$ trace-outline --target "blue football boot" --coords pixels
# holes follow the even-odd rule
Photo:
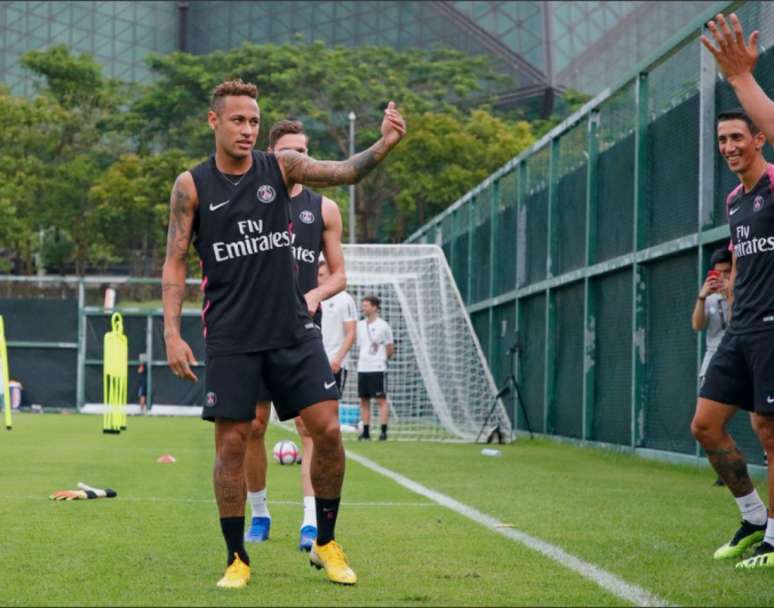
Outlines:
[[[245,536],[245,542],[266,542],[269,538],[271,523],[271,517],[252,517],[250,526]]]
[[[299,542],[299,550],[307,552],[310,552],[313,544],[317,537],[317,527],[310,525],[306,525],[301,528]]]

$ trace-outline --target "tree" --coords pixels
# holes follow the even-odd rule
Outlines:
[[[426,113],[411,119],[413,127],[386,167],[387,176],[395,191],[394,202],[396,209],[394,224],[388,227],[387,236],[394,241],[400,240],[444,209],[502,165],[534,142],[534,137],[529,123],[523,121],[511,123],[494,116],[484,109],[478,109],[462,117],[446,114]]]
[[[45,226],[44,216],[51,182],[51,164],[56,161],[58,143],[62,135],[67,113],[49,97],[32,100],[10,96],[7,91],[0,91],[0,174],[0,211],[4,220],[0,223],[0,248],[4,253],[2,267],[3,271],[16,270],[30,275],[34,270],[34,256],[37,250],[39,229]]]
[[[61,269],[68,262],[67,255],[71,253],[77,274],[85,273],[92,252],[104,249],[106,235],[90,230],[93,210],[87,195],[94,181],[129,146],[129,142],[116,137],[112,125],[119,108],[121,85],[103,77],[99,64],[89,55],[73,56],[65,46],[60,45],[41,51],[29,51],[22,58],[22,64],[36,76],[39,94],[34,103],[53,112],[55,116],[43,117],[31,129],[30,135],[38,143],[45,139],[46,147],[42,150],[31,150],[27,165],[40,164],[46,168],[36,183],[39,191],[32,214],[38,230],[53,226],[54,245],[48,248],[48,257]],[[15,148],[14,142],[8,142],[7,151]],[[25,254],[30,259],[29,247]]]
[[[309,133],[312,154],[320,158],[345,158],[349,153],[347,113],[354,111],[357,116],[357,149],[361,150],[377,139],[385,105],[391,98],[405,111],[418,117],[432,111],[459,118],[465,115],[465,109],[476,104],[487,86],[501,78],[485,57],[471,57],[449,49],[405,50],[371,47],[344,48],[313,44],[258,45],[246,44],[236,49],[197,56],[178,53],[151,59],[150,65],[160,78],[149,86],[133,105],[126,128],[134,129],[142,150],[171,146],[179,147],[192,157],[212,153],[212,137],[205,119],[211,91],[221,80],[239,77],[259,85],[263,130],[259,146],[265,147],[269,126],[278,119],[291,117],[303,120]],[[399,192],[386,167],[380,167],[357,187],[358,240],[369,241],[376,240],[385,205]]]
[[[170,150],[157,154],[140,156],[133,154],[123,156],[95,182],[88,194],[89,203],[93,206],[92,231],[107,236],[100,249],[90,251],[91,260],[101,264],[122,260],[129,261],[130,274],[140,276],[153,275],[159,273],[164,255],[169,207],[169,193],[177,176],[197,163],[178,150]]]

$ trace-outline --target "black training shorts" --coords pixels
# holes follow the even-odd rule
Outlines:
[[[774,415],[774,331],[761,331],[753,333],[736,334],[726,333],[711,360],[699,393],[700,397],[726,404],[740,407],[745,410],[764,415]]]
[[[313,338],[287,348],[251,353],[211,357],[207,363],[202,418],[210,421],[220,418],[232,420],[249,421],[255,418],[256,404],[260,401],[273,401],[279,420],[289,420],[298,415],[301,409],[320,402],[339,399],[339,392],[320,338]]]
[[[386,397],[387,382],[386,381],[386,372],[358,372],[358,394],[359,398],[382,398]]]

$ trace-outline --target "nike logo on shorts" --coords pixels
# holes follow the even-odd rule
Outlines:
[[[333,387],[336,383],[335,380],[334,382],[328,383],[324,383],[324,388],[327,390]]]
[[[210,211],[214,211],[221,207],[230,203],[230,200],[227,200],[217,204],[210,203],[209,207]]]
[[[766,398],[768,404],[774,404],[774,398],[767,396],[767,400]]]

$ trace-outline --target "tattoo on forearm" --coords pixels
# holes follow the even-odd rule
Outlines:
[[[386,156],[389,150],[385,143],[381,139],[366,150],[356,154],[344,161],[318,161],[294,152],[286,152],[282,153],[283,164],[288,181],[294,183],[298,183],[312,187],[321,187],[351,184],[358,182],[374,169]]]
[[[167,282],[162,282],[162,299],[165,308],[164,323],[164,335],[165,339],[172,335],[176,335],[180,333],[181,327],[181,314],[184,298],[185,290],[185,286],[177,283]],[[169,310],[174,311],[170,314]]]
[[[723,449],[714,449],[706,450],[708,459],[717,473],[725,482],[732,494],[737,497],[746,495],[753,491],[753,486],[748,473],[746,462],[742,453],[735,445],[731,447]]]

